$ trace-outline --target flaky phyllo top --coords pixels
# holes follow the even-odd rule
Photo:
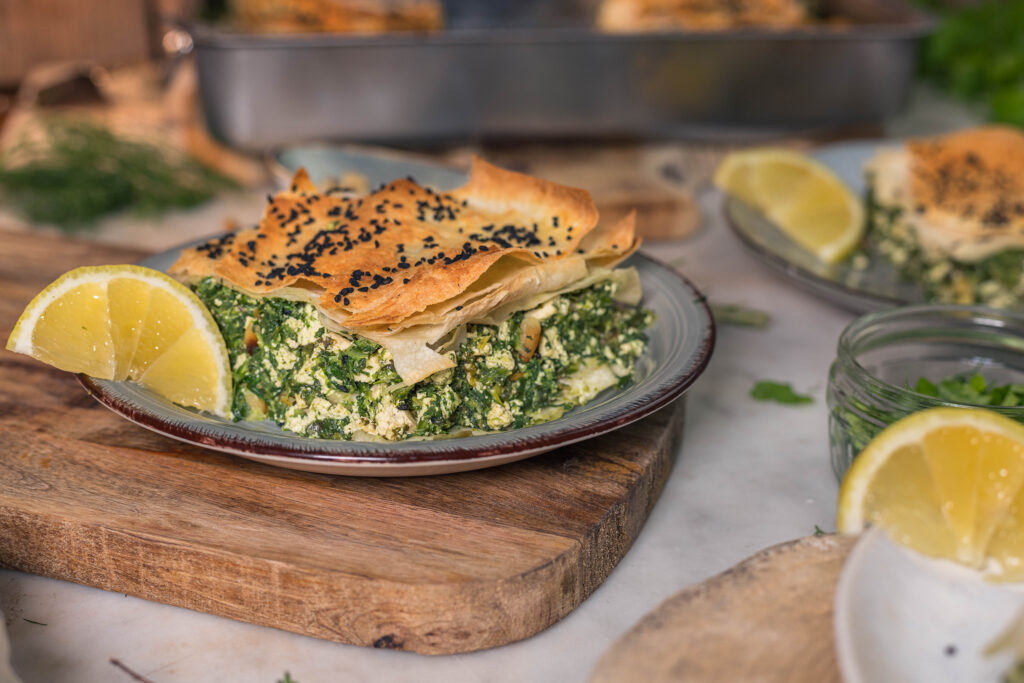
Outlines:
[[[438,193],[409,179],[398,180],[360,198],[319,193],[303,169],[297,173],[289,189],[271,197],[259,224],[185,250],[169,272],[187,284],[211,276],[251,296],[276,296],[314,303],[326,327],[364,336],[389,349],[402,381],[411,384],[455,364],[444,352],[465,322],[500,322],[514,311],[532,308],[555,296],[612,277],[620,281],[619,296],[624,302],[637,303],[641,293],[635,272],[608,270],[639,247],[632,214],[615,225],[599,224],[598,213],[588,193],[496,167],[475,158],[468,184],[448,193]]]
[[[912,228],[921,247],[930,255],[949,256],[962,261],[973,262],[1004,250],[1024,248],[1024,133],[1008,126],[984,126],[933,138],[909,140],[902,147],[880,151],[868,164],[867,171],[873,177],[875,198],[882,206],[902,208],[901,220]]]

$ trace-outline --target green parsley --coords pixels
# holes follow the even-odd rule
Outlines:
[[[276,682],[279,683],[297,683],[299,682],[292,678],[289,671],[285,671],[283,677]]]
[[[936,384],[923,377],[918,379],[912,390],[918,393],[949,402],[983,406],[1006,407],[1024,406],[1024,385],[1011,383],[992,387],[981,373],[976,373],[970,376],[958,376],[944,379]]]
[[[986,105],[988,117],[992,120],[1024,127],[1024,52],[1021,41],[1024,30],[1024,0],[989,0],[964,6],[948,7],[952,4],[932,0],[916,0],[938,12],[940,21],[936,30],[924,43],[920,61],[922,74],[933,83],[959,97]]]
[[[827,532],[822,529],[816,524],[814,526],[814,536],[820,536],[827,535],[828,532]]]
[[[771,321],[770,313],[736,304],[711,304],[711,310],[716,324],[752,327],[762,329],[768,327]]]
[[[907,383],[906,388],[918,394],[951,403],[991,407],[1024,407],[1024,384],[1011,383],[993,386],[980,372],[972,375],[956,375],[934,382],[922,376],[913,383]],[[857,399],[851,399],[849,407],[839,407],[838,416],[844,423],[852,451],[859,454],[872,439],[887,426],[904,416],[920,409],[920,404],[908,396],[906,399],[895,399],[898,404],[891,410],[880,409]]]
[[[753,399],[763,401],[772,401],[783,404],[789,404],[796,405],[813,403],[812,396],[799,394],[794,391],[790,384],[764,380],[756,383],[751,390],[750,395]]]

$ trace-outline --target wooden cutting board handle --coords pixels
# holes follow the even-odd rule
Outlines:
[[[666,600],[617,641],[602,657],[589,683],[619,683],[629,681],[707,683],[764,682],[825,683],[841,681],[834,652],[832,623],[834,590],[844,562],[856,539],[830,535],[802,539],[766,548],[720,575],[685,589]]]

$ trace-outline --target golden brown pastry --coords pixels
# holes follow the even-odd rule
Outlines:
[[[868,170],[873,182],[875,200],[881,205],[902,209],[901,221],[915,234],[918,243],[927,253],[946,255],[962,261],[975,261],[1007,248],[1024,248],[1024,132],[1007,126],[985,126],[934,138],[911,140],[901,147],[882,151],[869,163]]]
[[[799,0],[603,0],[598,10],[597,25],[603,30],[615,32],[657,31],[664,30],[715,31],[751,27],[790,28],[808,23],[810,18],[805,4]]]
[[[379,33],[397,31],[433,31],[443,27],[443,11],[439,0],[231,0],[232,12],[243,29],[263,33],[335,32],[344,33]]]
[[[283,296],[312,302],[332,326],[362,335],[390,349],[402,379],[412,382],[451,365],[450,361],[428,347],[465,321],[481,319],[510,303],[584,284],[593,271],[615,265],[638,247],[632,214],[616,224],[598,224],[598,214],[588,193],[498,168],[476,159],[467,185],[448,193],[438,193],[409,179],[395,181],[362,198],[319,193],[302,170],[288,190],[271,198],[260,224],[185,251],[169,272],[186,283],[212,276],[251,296]]]

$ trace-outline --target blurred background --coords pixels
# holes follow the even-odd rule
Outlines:
[[[1024,1],[842,0],[72,0],[4,0],[0,5],[0,222],[6,228],[65,232],[157,250],[258,216],[261,196],[304,164],[319,182],[375,182],[394,169],[420,163],[442,183],[456,183],[473,152],[502,164],[592,190],[606,215],[637,207],[648,238],[685,238],[702,222],[695,198],[723,154],[741,145],[769,142],[801,148],[823,140],[933,134],[991,120],[1024,126]]]

